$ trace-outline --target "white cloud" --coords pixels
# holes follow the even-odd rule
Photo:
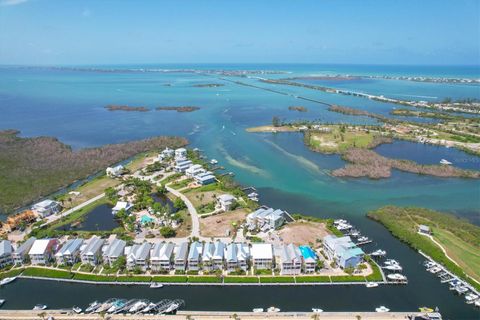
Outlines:
[[[29,0],[0,0],[0,6],[13,6],[21,4],[26,2]]]

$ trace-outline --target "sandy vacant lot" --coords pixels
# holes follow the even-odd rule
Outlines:
[[[200,232],[202,236],[209,237],[226,237],[226,230],[233,232],[232,222],[237,222],[238,225],[246,218],[247,212],[243,209],[237,209],[237,210],[216,215],[215,215],[200,219]]]
[[[306,245],[310,243],[316,243],[316,239],[321,239],[329,234],[324,223],[312,222],[307,222],[300,221],[296,222],[290,223],[283,228],[279,231],[280,238],[281,237],[284,243],[292,243],[296,245]]]

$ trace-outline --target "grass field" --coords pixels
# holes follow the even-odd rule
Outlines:
[[[322,132],[312,131],[305,135],[305,143],[314,149],[323,153],[342,153],[348,149],[353,147],[360,148],[368,148],[374,140],[374,134],[368,132],[355,130],[343,129],[343,127],[335,125],[336,126],[328,126],[332,130],[329,132]]]

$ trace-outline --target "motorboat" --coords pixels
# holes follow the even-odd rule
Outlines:
[[[430,308],[423,306],[425,307],[420,307],[419,310],[420,312],[429,313],[433,312],[435,310],[431,308]]]
[[[78,314],[80,314],[82,312],[82,308],[75,306],[72,308],[72,312],[73,311]]]
[[[405,276],[398,273],[393,273],[388,275],[387,274],[387,278],[390,280],[395,281],[405,281],[407,278]]]
[[[473,293],[470,293],[466,295],[465,298],[467,304],[473,304],[477,299],[478,301],[479,296]]]
[[[387,265],[399,265],[399,264],[396,260],[392,259],[389,259],[385,261],[384,264]]]
[[[127,300],[123,299],[119,299],[112,303],[112,304],[106,312],[109,313],[113,313],[117,310],[122,309],[126,304]]]
[[[146,307],[139,312],[143,313],[148,313],[153,310],[157,307],[157,303],[155,303],[151,302],[151,303],[146,306],[148,307]]]
[[[445,159],[441,159],[440,162],[440,164],[445,165],[450,165],[453,164],[449,161]]]
[[[252,312],[256,313],[260,313],[264,312],[264,309],[262,308],[256,308],[252,309]]]
[[[340,224],[346,224],[347,222],[346,220],[342,219],[337,219],[333,221],[335,222],[334,223],[335,225]]]
[[[475,300],[475,305],[476,307],[480,307],[480,299],[476,301]]]
[[[386,251],[384,250],[379,249],[375,251],[371,253],[370,252],[370,256],[377,257],[381,257],[386,255]]]
[[[280,309],[273,306],[272,306],[268,308],[267,311],[268,312],[272,313],[275,312],[280,312]]]
[[[435,266],[426,270],[429,272],[435,274],[443,270],[441,269],[443,268],[437,267],[439,266]]]
[[[210,164],[214,165],[219,163],[218,162],[216,159],[211,159],[210,162]]]
[[[374,282],[367,282],[366,285],[367,288],[371,288],[378,287],[379,285],[378,283]]]
[[[352,230],[349,235],[353,237],[358,237],[360,236],[360,232],[357,230]]]
[[[352,228],[352,225],[348,224],[338,224],[336,228],[340,231],[348,230]]]
[[[369,240],[369,238],[365,236],[362,236],[358,238],[357,241],[360,242],[365,242]]]
[[[468,292],[468,288],[464,286],[460,286],[462,285],[458,286],[455,289],[456,292],[460,294],[464,294],[464,293]]]
[[[0,286],[2,286],[12,282],[17,279],[15,278],[17,277],[7,277],[3,279],[0,282]]]
[[[101,304],[97,301],[93,301],[95,302],[90,303],[88,307],[85,310],[86,313],[90,313],[95,311],[100,305]]]
[[[388,266],[383,266],[384,269],[391,271],[402,271],[402,267],[399,265],[386,265]]]
[[[94,311],[99,313],[102,312],[106,312],[112,305],[117,299],[109,299],[103,303]]]
[[[155,282],[154,282],[150,284],[150,288],[154,289],[158,288],[162,288],[163,286],[163,284]]]
[[[33,310],[44,310],[48,308],[48,306],[44,304],[38,304],[34,306]]]
[[[322,313],[323,311],[323,309],[317,308],[312,308],[312,312],[315,313]]]
[[[128,300],[122,308],[119,308],[117,309],[112,313],[117,314],[126,311],[127,311],[139,300],[137,299],[130,299],[132,300]]]
[[[0,307],[7,301],[4,299],[0,299]]]
[[[390,310],[390,309],[384,306],[380,306],[380,307],[375,308],[375,311],[379,313],[389,312]]]
[[[128,311],[128,312],[133,313],[135,313],[139,311],[140,310],[144,309],[149,303],[147,300],[138,300]]]
[[[164,313],[169,314],[167,313],[171,313],[177,310],[180,306],[181,305],[180,302],[174,301],[173,301],[164,312]]]

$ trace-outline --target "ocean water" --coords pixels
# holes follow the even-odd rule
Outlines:
[[[379,180],[336,178],[329,174],[331,170],[344,166],[345,162],[337,155],[324,155],[310,151],[303,144],[300,133],[276,134],[246,133],[245,128],[271,123],[273,115],[286,121],[307,120],[361,124],[375,124],[375,119],[342,115],[329,111],[325,105],[296,98],[300,96],[387,115],[396,105],[354,97],[331,94],[309,89],[261,83],[255,78],[195,74],[185,72],[165,73],[128,71],[134,68],[253,70],[284,70],[289,74],[260,76],[274,78],[322,74],[395,75],[416,75],[469,78],[480,78],[480,71],[475,67],[352,66],[324,65],[182,65],[150,66],[111,66],[116,72],[57,70],[45,68],[0,68],[0,129],[20,129],[22,136],[29,137],[43,135],[56,137],[76,149],[126,141],[158,135],[179,135],[187,137],[192,147],[199,147],[209,158],[215,158],[245,186],[254,186],[259,190],[261,202],[269,206],[320,217],[341,217],[349,219],[367,235],[375,238],[375,245],[388,250],[405,265],[407,274],[413,281],[405,288],[382,288],[382,294],[348,287],[333,289],[351,298],[363,294],[374,302],[364,301],[355,307],[362,310],[372,310],[372,304],[380,305],[381,296],[388,300],[383,303],[399,310],[413,310],[422,304],[438,305],[453,319],[459,313],[470,319],[476,314],[473,307],[466,305],[423,270],[419,255],[394,239],[380,226],[364,217],[367,211],[389,204],[426,207],[453,213],[480,225],[480,185],[476,180],[435,178],[394,171],[391,178]],[[348,81],[337,84],[347,89],[376,93],[385,90],[396,94],[442,98],[446,95],[461,98],[480,98],[478,85],[429,84],[394,80],[367,80],[359,82]],[[463,168],[478,169],[479,158],[456,150],[399,141],[376,148],[381,154],[414,160],[426,164],[435,163],[444,158]],[[134,112],[109,112],[104,107],[110,104],[116,104],[154,108],[158,106],[200,106],[201,110],[189,113],[166,111]],[[227,292],[235,296],[243,295],[244,289],[226,289],[172,288],[167,293],[184,295],[193,300],[193,308],[205,302],[191,294],[196,289],[220,298]],[[287,310],[306,310],[306,303],[315,308],[311,300],[292,302],[287,297],[298,289],[281,290],[281,303],[274,303]],[[330,288],[315,288],[325,304],[335,311],[346,307],[335,299],[327,299]],[[49,284],[50,288],[63,292],[81,287],[59,284]],[[22,281],[8,289],[9,295],[25,291]],[[245,310],[257,306],[242,300],[232,309]],[[308,107],[308,112],[301,113],[287,110],[292,104]],[[219,83],[225,86],[213,88],[197,88],[194,84]],[[239,81],[261,87],[255,88],[236,84],[231,81]],[[141,289],[126,289],[123,294],[130,296]],[[25,303],[40,302],[32,295]],[[254,294],[261,292],[256,289],[245,289]],[[101,294],[112,294],[106,288]],[[217,307],[212,302],[204,307]],[[272,89],[281,93],[263,90]]]

